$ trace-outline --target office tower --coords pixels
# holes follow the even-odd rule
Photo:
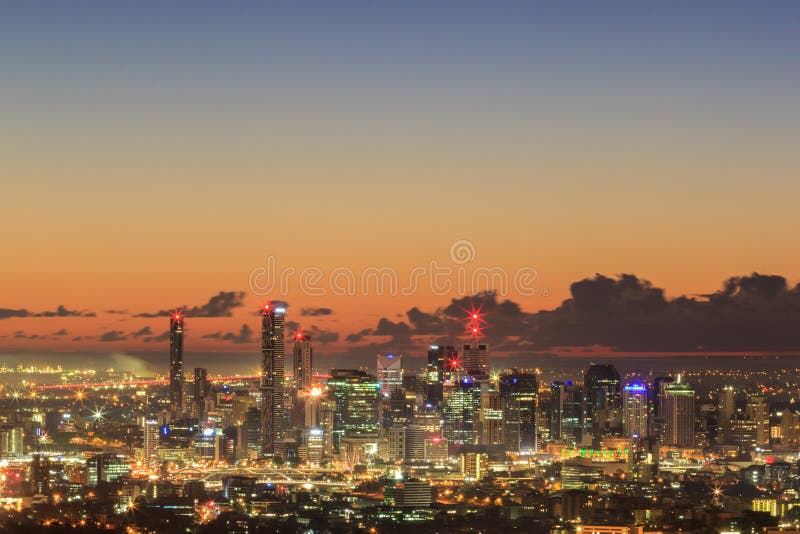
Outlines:
[[[11,424],[0,425],[0,458],[14,458],[23,456],[23,427]]]
[[[629,479],[632,481],[650,485],[656,482],[658,475],[658,464],[659,452],[657,440],[651,438],[641,437],[633,439],[630,451],[628,457],[628,467]]]
[[[38,452],[32,454],[32,460],[30,463],[30,477],[33,495],[47,495],[50,491],[50,462],[48,457]]]
[[[408,479],[410,480],[398,480],[391,483],[384,488],[384,504],[388,506],[415,509],[423,509],[430,508],[432,501],[431,483],[426,480]]]
[[[310,390],[312,385],[313,350],[311,344],[310,337],[302,333],[297,333],[294,338],[293,358],[294,370],[294,387],[298,390]]]
[[[405,427],[405,445],[404,458],[406,462],[425,461],[424,449],[426,432],[423,428],[417,425],[411,424]]]
[[[551,404],[550,415],[550,440],[560,440],[563,436],[563,424],[564,404],[566,393],[566,383],[558,381],[551,382],[550,400]]]
[[[800,438],[800,415],[794,412],[787,407],[781,414],[781,443],[785,445],[794,446]]]
[[[489,474],[489,458],[486,453],[472,452],[465,452],[461,454],[461,470],[465,480],[480,480]]]
[[[666,387],[674,383],[674,377],[670,376],[665,377],[655,377],[653,381],[653,386],[650,391],[651,397],[651,402],[653,406],[649,433],[650,437],[661,439],[663,441],[666,427],[665,420],[665,416],[663,406],[663,400],[665,395]]]
[[[402,355],[389,354],[385,356],[377,354],[377,378],[380,385],[380,390],[384,396],[389,396],[396,391],[402,389],[403,381]]]
[[[382,400],[381,410],[382,414],[382,426],[386,429],[396,426],[404,427],[414,422],[414,398],[407,396],[405,392],[401,389],[396,389],[388,398],[384,397]]]
[[[183,411],[183,387],[184,383],[183,370],[183,348],[184,326],[184,317],[181,312],[176,312],[170,316],[170,366],[169,387],[170,413],[172,417],[177,417],[181,415]]]
[[[536,375],[513,370],[513,372],[499,376],[499,389],[503,411],[503,442],[509,451],[520,451],[528,453],[535,453],[537,449],[537,421],[536,417],[538,400],[538,383]]]
[[[260,456],[262,449],[261,440],[262,442],[261,423],[261,413],[257,407],[251,407],[246,410],[243,425],[244,430],[243,457],[250,458]]]
[[[732,386],[724,386],[719,393],[719,413],[718,422],[720,433],[718,441],[722,444],[726,444],[731,442],[731,422],[736,412],[736,389]]]
[[[306,428],[318,428],[322,426],[321,408],[322,400],[322,392],[320,388],[316,387],[312,388],[305,400],[303,426]]]
[[[377,433],[379,427],[378,418],[378,403],[379,385],[374,377],[362,371],[351,369],[331,369],[331,377],[327,383],[329,391],[334,402],[332,433],[333,437],[332,444],[334,452],[340,452],[340,438],[358,435]]]
[[[449,458],[448,447],[448,441],[444,438],[437,434],[432,436],[426,437],[424,446],[425,450],[425,460],[438,465],[442,465],[447,463]]]
[[[675,383],[666,386],[662,402],[665,421],[665,444],[684,447],[694,447],[694,430],[695,402],[694,391],[689,385],[682,383],[680,374]]]
[[[647,437],[648,433],[648,387],[640,383],[632,383],[623,387],[623,435],[626,437],[636,437],[638,438]]]
[[[443,383],[449,362],[458,361],[458,356],[454,346],[448,346],[430,345],[428,352],[428,364],[425,370],[425,389],[424,398],[425,402],[434,406],[442,402],[443,398]]]
[[[500,393],[493,383],[482,383],[480,390],[480,403],[477,409],[477,419],[479,426],[479,431],[477,435],[479,445],[498,445],[503,443],[503,418],[504,412],[501,400]],[[516,428],[518,428],[518,420],[514,422],[517,423]]]
[[[594,437],[620,435],[622,430],[621,425],[622,414],[621,409],[621,382],[619,373],[613,365],[603,364],[591,364],[585,375],[584,381],[585,403],[585,420],[586,430],[592,432]]]
[[[144,440],[143,439],[144,447],[144,459],[146,463],[156,458],[158,453],[157,450],[159,439],[159,433],[160,427],[158,421],[153,419],[144,420],[143,432]]]
[[[116,480],[129,474],[130,470],[130,465],[115,454],[111,453],[101,453],[87,459],[87,474],[89,486],[96,486],[100,483],[108,483]]]
[[[768,446],[770,441],[770,432],[769,407],[763,395],[752,395],[748,401],[746,408],[746,414],[747,418],[755,422],[756,428],[756,445],[760,447]]]
[[[445,382],[444,393],[443,424],[443,432],[445,437],[450,443],[461,444],[476,444],[478,435],[475,430],[475,418],[476,410],[480,405],[480,382],[469,376],[464,376],[459,380],[449,380]]]
[[[748,418],[743,414],[735,414],[730,423],[730,443],[737,446],[741,452],[751,452],[757,445],[758,424],[756,420]]]
[[[261,451],[263,456],[275,454],[275,444],[284,438],[285,399],[284,394],[284,352],[285,308],[265,305],[262,311],[262,355],[263,353],[261,384]]]
[[[474,342],[470,344],[463,344],[462,351],[461,365],[465,373],[476,379],[489,379],[489,350],[487,344]]]
[[[210,384],[207,378],[207,369],[203,368],[195,368],[194,371],[193,396],[194,402],[194,416],[200,420],[201,420],[205,417],[206,403],[206,399],[210,391]]]

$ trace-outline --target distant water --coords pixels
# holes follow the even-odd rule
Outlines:
[[[496,356],[491,358],[491,366],[496,369],[515,368],[538,368],[549,373],[561,370],[575,377],[592,362],[612,363],[622,372],[627,372],[664,374],[684,370],[707,369],[730,370],[734,369],[753,370],[788,368],[800,368],[800,355],[766,356],[737,356],[715,355],[710,356],[678,354],[646,357],[559,357],[554,355]],[[0,363],[12,368],[19,363],[25,365],[52,366],[61,365],[64,369],[85,368],[104,370],[111,368],[131,371],[140,376],[166,374],[169,356],[166,351],[162,353],[149,352],[145,353],[0,353]],[[259,351],[214,353],[185,351],[184,362],[186,368],[205,367],[213,374],[256,374],[261,366]],[[365,368],[374,372],[375,357],[367,354],[326,354],[316,350],[314,365],[316,371],[325,372],[332,368]],[[424,355],[404,356],[404,368],[415,371],[425,365],[426,359]],[[287,361],[287,369],[291,369],[290,352]]]

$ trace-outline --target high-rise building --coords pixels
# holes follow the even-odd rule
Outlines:
[[[9,424],[4,424],[0,426],[0,458],[10,458],[21,457],[23,454],[23,427]]]
[[[414,398],[409,396],[401,389],[397,389],[388,397],[383,397],[381,404],[381,413],[382,427],[386,429],[396,426],[405,427],[414,422]]]
[[[210,384],[207,378],[207,369],[203,368],[195,368],[194,371],[193,396],[194,404],[194,416],[200,420],[201,420],[205,417],[206,399],[210,391]]]
[[[32,460],[30,463],[30,477],[33,495],[47,495],[50,491],[50,462],[48,457],[39,452],[32,453]]]
[[[177,417],[181,415],[183,411],[183,387],[184,383],[183,368],[183,349],[184,327],[184,315],[180,312],[176,312],[170,315],[170,362],[169,389],[170,411],[172,417]]]
[[[584,381],[585,401],[585,420],[586,430],[591,432],[596,437],[620,435],[622,430],[621,381],[619,373],[613,365],[607,364],[591,364],[585,375]]]
[[[431,485],[429,481],[425,480],[409,479],[410,480],[395,481],[386,486],[384,490],[384,503],[388,506],[421,509],[428,508],[431,506],[432,498]]]
[[[718,441],[722,444],[727,444],[731,442],[731,422],[736,412],[736,389],[729,385],[722,388],[719,393],[719,413],[718,417],[719,435]]]
[[[469,376],[463,376],[460,380],[454,379],[447,380],[444,385],[443,432],[449,443],[459,444],[475,444],[477,440],[477,435],[475,431],[475,415],[476,409],[480,404],[480,382]]]
[[[565,397],[563,403],[562,426],[562,438],[571,443],[583,443],[583,432],[585,428],[584,415],[584,392],[578,385],[567,381],[565,391]]]
[[[748,401],[746,408],[746,414],[747,418],[755,422],[756,428],[756,446],[763,447],[769,445],[770,439],[770,431],[769,408],[764,396],[760,395],[752,395]]]
[[[251,407],[246,410],[243,425],[244,431],[243,453],[242,457],[256,457],[261,454],[262,450],[261,442],[262,438],[261,427],[261,414],[257,407]]]
[[[261,451],[263,456],[275,454],[275,444],[284,438],[285,400],[284,375],[285,363],[284,356],[285,308],[277,306],[265,305],[262,311],[262,372],[260,389],[261,393]]]
[[[461,470],[466,480],[480,480],[486,476],[489,472],[489,459],[488,454],[477,452],[465,452],[461,454]]]
[[[402,389],[403,381],[403,376],[402,355],[389,354],[385,355],[377,354],[377,378],[380,385],[380,389],[384,396],[389,396],[396,391]]]
[[[443,398],[443,383],[449,362],[456,361],[458,359],[456,350],[454,346],[449,346],[431,345],[428,350],[428,364],[425,370],[425,388],[424,399],[426,403],[436,406],[442,402]]]
[[[297,390],[310,390],[312,385],[313,350],[309,336],[302,333],[297,333],[294,338],[293,358],[294,370],[294,385]]]
[[[503,412],[503,441],[508,450],[535,453],[537,449],[537,421],[536,417],[538,400],[538,382],[535,374],[514,371],[499,377],[499,389]]]
[[[376,434],[379,428],[378,415],[378,396],[380,386],[374,377],[362,371],[353,369],[331,369],[331,378],[326,382],[334,403],[333,424],[333,448],[336,453],[340,452],[341,438],[367,434]]]
[[[96,486],[102,482],[112,482],[127,475],[130,471],[130,465],[113,453],[101,453],[87,459],[87,474],[89,486]]]
[[[498,445],[503,443],[504,411],[500,393],[494,383],[485,382],[481,383],[480,402],[477,413],[477,421],[479,425],[478,442],[481,445]],[[515,429],[518,428],[518,424],[514,424]]]
[[[665,415],[663,405],[663,400],[666,394],[666,388],[676,380],[671,376],[660,376],[653,378],[652,387],[650,391],[652,407],[652,416],[650,422],[650,426],[649,433],[650,437],[656,438],[663,441],[666,430]]]
[[[630,480],[646,484],[653,484],[657,481],[659,452],[657,440],[650,438],[640,437],[633,439],[630,451],[628,457],[628,471]]]
[[[157,457],[158,453],[157,449],[159,441],[160,426],[158,421],[154,419],[148,419],[144,421],[143,432],[144,453],[143,453],[145,462],[149,462]]]
[[[640,438],[648,436],[648,417],[649,413],[648,388],[645,384],[637,383],[631,383],[623,387],[623,435],[626,437],[636,437]]]
[[[781,442],[785,445],[794,446],[800,438],[800,415],[788,408],[781,413]]]
[[[690,447],[694,445],[695,391],[687,384],[683,383],[679,375],[676,381],[666,387],[662,401],[665,421],[665,444],[684,447]]]
[[[490,374],[489,357],[489,348],[487,344],[474,342],[470,344],[464,344],[462,348],[462,353],[461,364],[465,373],[476,379],[488,379]]]

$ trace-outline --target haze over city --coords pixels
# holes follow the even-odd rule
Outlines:
[[[117,532],[545,532],[549,534],[744,533],[800,532],[800,249],[799,245],[800,5],[792,2],[379,2],[29,2],[0,6],[0,301],[0,532]]]

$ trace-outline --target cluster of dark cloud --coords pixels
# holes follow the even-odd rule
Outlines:
[[[783,276],[754,274],[730,278],[724,282],[721,289],[711,294],[666,299],[664,290],[632,274],[609,277],[600,274],[574,283],[570,287],[571,296],[554,310],[532,313],[524,312],[515,301],[498,299],[494,294],[484,294],[452,300],[448,305],[428,313],[415,307],[406,312],[404,320],[394,321],[381,317],[376,326],[348,335],[347,342],[368,342],[370,347],[419,350],[420,340],[437,343],[445,343],[467,338],[466,325],[469,309],[480,308],[486,319],[482,337],[493,346],[493,350],[515,352],[532,352],[561,347],[599,346],[622,352],[761,351],[788,351],[800,349],[800,284],[791,288]]]
[[[128,339],[124,332],[116,330],[111,330],[100,335],[97,339],[101,342],[113,342],[124,341]]]
[[[300,312],[300,316],[309,316],[313,317],[318,316],[324,316],[331,315],[333,312],[332,308],[320,307],[318,308],[302,308]]]
[[[211,297],[206,304],[191,307],[185,306],[177,307],[188,317],[228,317],[232,316],[232,310],[242,306],[245,297],[245,293],[241,291],[220,291],[219,293]],[[135,317],[143,317],[147,318],[164,317],[170,316],[175,310],[161,310],[154,312],[144,312],[133,315]]]
[[[219,332],[208,334],[201,337],[204,339],[214,339],[232,342],[235,344],[246,344],[255,342],[254,332],[252,328],[246,324],[243,324],[238,332],[229,332],[225,333]]]
[[[60,304],[55,310],[47,310],[40,312],[32,312],[26,309],[20,309],[0,308],[0,320],[12,318],[47,317],[97,317],[95,312],[80,310],[71,310]]]
[[[13,337],[16,339],[39,340],[47,339],[48,336],[41,334],[26,334],[23,330],[18,330],[13,333]]]
[[[147,343],[154,342],[162,342],[168,340],[170,336],[169,330],[164,330],[161,334],[157,335],[149,335],[143,334],[142,341]]]
[[[136,331],[131,333],[132,338],[148,337],[152,337],[153,333],[151,328],[150,326],[146,326]]]

